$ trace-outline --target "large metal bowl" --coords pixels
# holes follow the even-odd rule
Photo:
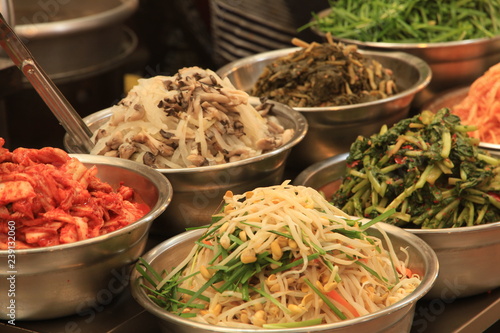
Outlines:
[[[261,155],[243,160],[219,165],[191,168],[167,169],[156,169],[168,178],[174,190],[174,195],[171,203],[164,214],[160,216],[152,226],[152,232],[166,236],[172,236],[182,232],[188,228],[208,224],[211,220],[211,216],[217,209],[225,192],[230,190],[236,193],[242,193],[256,187],[273,185],[280,183],[283,179],[286,161],[292,148],[304,138],[308,127],[307,122],[301,114],[282,104],[276,102],[272,111],[285,128],[293,128],[295,132],[291,140],[279,148]],[[85,117],[84,121],[93,132],[108,120],[111,115],[110,109],[106,109]],[[81,148],[75,145],[67,134],[64,139],[64,145],[69,152],[82,153]],[[259,103],[254,98],[253,103]]]
[[[500,222],[475,226],[456,228],[430,229],[405,229],[421,238],[433,248],[437,255],[440,265],[439,275],[433,289],[425,296],[430,298],[451,299],[459,298],[484,293],[500,286],[500,267],[497,256],[500,252]],[[346,159],[349,154],[343,154],[325,160],[309,167],[299,174],[292,182],[296,185],[303,185],[322,190],[328,196],[338,189],[346,170]]]
[[[397,227],[381,223],[380,227],[387,233],[396,250],[403,246],[408,249],[410,256],[410,262],[409,267],[423,276],[420,286],[411,294],[402,300],[380,311],[361,317],[333,324],[329,324],[307,327],[307,332],[339,333],[344,332],[392,332],[396,333],[409,332],[411,328],[416,302],[430,290],[436,278],[438,271],[438,263],[435,253],[427,244],[417,237]],[[175,315],[164,310],[151,301],[140,284],[145,283],[137,271],[133,271],[131,278],[132,295],[146,310],[158,318],[163,332],[170,333],[205,333],[212,332],[226,333],[245,332],[280,333],[305,332],[305,328],[285,329],[237,329],[198,323]],[[205,230],[196,230],[183,233],[160,244],[142,257],[156,270],[161,271],[165,269],[170,270],[177,265],[186,257],[196,241]],[[373,227],[367,232],[383,239],[379,231]]]
[[[469,39],[469,40],[433,43],[398,43],[368,42],[332,36],[334,40],[341,41],[347,44],[355,44],[361,49],[387,52],[396,51],[409,53],[421,58],[428,63],[432,71],[433,75],[431,82],[422,93],[418,95],[415,103],[420,106],[442,92],[452,88],[468,85],[483,74],[487,69],[500,61],[500,36],[489,38]],[[328,15],[331,9],[329,8],[318,13],[318,17],[323,17]],[[313,28],[312,30],[320,36],[324,37],[325,33]]]
[[[48,5],[35,0],[17,0],[12,2],[15,23],[14,28],[16,32],[26,43],[30,51],[51,78],[58,82],[65,82],[75,77],[89,77],[98,73],[114,68],[123,63],[124,59],[132,53],[136,46],[135,34],[124,28],[125,21],[136,12],[139,6],[139,0],[115,0],[57,1]],[[26,80],[25,87],[30,86]]]
[[[383,66],[392,70],[395,74],[399,93],[393,96],[380,100],[352,105],[325,107],[298,107],[294,108],[305,116],[309,125],[309,130],[303,141],[294,149],[290,158],[290,163],[298,170],[329,157],[348,151],[352,142],[360,135],[368,136],[375,133],[385,124],[389,126],[408,116],[411,104],[416,94],[423,90],[430,82],[432,74],[428,65],[417,57],[405,53],[395,52],[360,51],[364,56],[371,57],[380,62]],[[301,48],[288,48],[258,54],[241,59],[228,64],[216,72],[222,77],[228,77],[235,87],[249,92],[267,65],[276,59],[296,51]]]
[[[123,228],[105,235],[73,243],[48,247],[16,250],[12,253],[7,250],[0,251],[0,259],[2,263],[2,269],[0,273],[0,308],[0,318],[4,320],[36,320],[49,319],[84,312],[89,308],[108,304],[128,286],[131,266],[144,251],[152,222],[164,211],[172,198],[172,189],[168,180],[155,170],[131,161],[101,156],[81,155],[70,155],[76,157],[88,167],[96,165],[98,169],[97,177],[116,188],[121,182],[133,188],[136,194],[151,208],[150,212],[137,221]],[[7,262],[15,265],[7,270]]]

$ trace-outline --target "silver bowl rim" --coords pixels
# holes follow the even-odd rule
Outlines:
[[[350,319],[335,323],[310,326],[306,328],[308,332],[320,332],[332,329],[347,327],[360,322],[366,322],[399,310],[406,307],[411,307],[431,289],[437,279],[439,268],[439,264],[437,256],[434,250],[424,241],[420,238],[398,227],[383,223],[378,223],[377,227],[382,229],[388,233],[390,237],[395,235],[399,238],[403,239],[413,246],[422,256],[426,273],[423,278],[421,284],[409,295],[403,299],[381,310],[356,318]],[[143,277],[134,269],[131,275],[131,292],[134,299],[143,307],[158,318],[163,320],[167,319],[179,325],[188,325],[194,329],[203,329],[215,332],[214,329],[221,333],[248,332],[277,333],[303,333],[305,328],[275,329],[237,329],[228,327],[205,324],[182,318],[166,311],[161,308],[148,298],[145,291],[140,285]],[[161,243],[143,255],[142,258],[148,263],[150,263],[168,249],[174,247],[178,244],[183,242],[187,238],[197,235],[201,236],[205,230],[200,229],[183,232]]]
[[[437,42],[406,43],[388,42],[368,42],[347,38],[340,37],[332,35],[332,39],[345,43],[358,45],[364,47],[391,49],[403,49],[407,50],[424,49],[434,49],[448,47],[454,47],[465,46],[473,44],[479,45],[488,43],[494,40],[500,41],[500,35],[473,39],[467,39],[459,41]],[[314,24],[310,29],[320,36],[325,36],[326,33],[318,29]],[[326,8],[318,13],[318,17],[327,16],[331,8]],[[314,17],[310,22],[315,22]]]
[[[410,87],[394,95],[378,100],[367,102],[348,105],[336,106],[314,107],[293,107],[294,110],[306,113],[310,112],[337,111],[335,112],[346,111],[367,107],[382,105],[405,97],[414,95],[422,90],[431,83],[432,75],[432,70],[428,63],[419,57],[405,52],[397,51],[382,51],[357,49],[357,51],[364,56],[374,56],[383,57],[391,59],[399,59],[403,60],[417,70],[419,77]],[[247,66],[261,60],[272,59],[280,57],[302,49],[301,47],[292,47],[264,52],[253,55],[234,61],[223,66],[216,71],[221,77],[225,74],[233,71],[230,69]]]
[[[123,21],[133,14],[137,9],[139,5],[139,0],[120,0],[115,7],[88,15],[56,21],[40,22],[21,24],[16,24],[15,29],[16,33],[26,38],[34,38],[53,37],[53,35],[62,35],[70,33],[72,34],[112,25]],[[14,9],[16,8],[14,3]]]
[[[157,168],[156,170],[163,174],[187,174],[203,172],[208,172],[224,170],[235,167],[239,167],[265,160],[273,156],[278,155],[290,149],[302,141],[308,130],[308,124],[304,115],[290,107],[274,101],[268,100],[267,102],[273,103],[276,107],[273,108],[273,112],[275,116],[281,115],[292,121],[295,125],[293,137],[283,145],[271,151],[252,157],[237,161],[216,165],[186,168]],[[98,120],[106,117],[110,112],[111,108],[107,108],[96,112],[84,118],[84,120]],[[252,104],[260,104],[260,100],[256,97],[250,96],[249,99]],[[69,139],[67,132],[65,135],[65,143],[68,138]],[[100,155],[91,155],[95,157]]]
[[[455,235],[459,234],[477,232],[482,232],[500,229],[500,222],[494,222],[472,226],[468,226],[453,228],[427,229],[401,228],[411,233],[420,235],[437,234],[451,234]],[[302,185],[316,172],[331,166],[333,164],[337,164],[345,161],[349,154],[350,153],[342,153],[318,162],[311,165],[299,173],[292,183],[296,185]]]
[[[430,43],[399,43],[377,42],[364,42],[357,40],[344,38],[333,36],[331,37],[337,40],[346,43],[359,45],[364,47],[381,48],[393,49],[396,48],[408,50],[419,49],[428,49],[449,47],[453,47],[466,46],[476,44],[485,44],[490,42],[494,40],[500,40],[500,34],[499,36],[479,38],[477,39],[470,39],[459,41],[440,42]]]
[[[34,255],[38,253],[46,253],[58,251],[65,251],[73,248],[100,243],[120,235],[128,233],[144,224],[152,223],[166,208],[170,204],[173,194],[173,189],[169,180],[163,175],[154,169],[133,161],[121,159],[114,157],[101,156],[84,154],[69,154],[69,156],[78,158],[83,163],[94,164],[98,167],[101,165],[107,165],[118,168],[123,168],[142,175],[150,180],[157,188],[160,196],[154,206],[150,207],[150,211],[139,220],[119,229],[106,234],[83,240],[72,243],[25,249],[14,249],[17,255]],[[0,257],[4,257],[9,254],[9,250],[0,250]]]

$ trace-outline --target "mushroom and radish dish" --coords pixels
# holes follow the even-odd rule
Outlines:
[[[0,250],[10,248],[7,243],[10,238],[7,235],[15,221],[15,249],[43,247],[76,242],[112,232],[136,221],[146,214],[150,208],[146,205],[137,201],[132,188],[121,184],[115,191],[111,185],[100,180],[96,175],[98,171],[96,165],[88,168],[75,157],[71,157],[61,149],[49,147],[37,149],[18,148],[12,151],[3,147],[5,140],[0,137]]]
[[[111,108],[112,115],[108,122],[95,131],[93,137],[95,146],[90,153],[111,156],[115,156],[140,162],[155,168],[181,168],[207,166],[236,161],[259,155],[281,146],[291,139],[294,131],[290,129],[285,129],[269,111],[272,107],[272,103],[265,103],[255,106],[250,104],[248,94],[235,88],[227,79],[222,80],[215,72],[195,67],[180,69],[177,74],[171,77],[159,76],[140,80],[125,98]]]
[[[381,239],[365,232],[371,226],[377,227],[377,219],[362,224],[359,219],[353,219],[332,205],[317,191],[308,187],[290,185],[286,181],[279,185],[257,188],[243,194],[226,193],[220,213],[214,215],[212,223],[195,243],[191,251],[181,263],[170,271],[156,272],[142,257],[135,267],[144,278],[144,287],[152,300],[159,306],[175,314],[199,322],[228,327],[247,328],[290,328],[337,322],[369,314],[393,304],[413,292],[422,280],[418,272],[411,272],[409,255],[405,248],[394,248],[387,234],[381,229]]]

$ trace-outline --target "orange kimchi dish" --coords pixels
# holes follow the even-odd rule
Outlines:
[[[63,150],[49,147],[37,149],[18,148],[12,151],[3,147],[6,140],[0,137],[0,249],[7,249],[7,234],[10,227],[15,224],[16,249],[43,247],[76,242],[112,232],[138,220],[149,211],[149,207],[135,200],[133,189],[122,184],[116,189],[96,177],[97,170],[95,166],[88,168],[77,159],[70,156]]]
[[[469,88],[468,94],[464,100],[452,108],[452,112],[461,118],[463,124],[468,125],[477,125],[478,131],[470,132],[470,136],[477,138],[482,142],[500,144],[500,63],[489,68],[484,75],[475,80]]]

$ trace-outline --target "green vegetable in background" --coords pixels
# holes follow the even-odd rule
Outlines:
[[[468,226],[500,221],[500,161],[479,149],[477,140],[469,137],[466,132],[475,130],[475,127],[461,125],[460,118],[450,113],[449,109],[445,108],[434,114],[428,111],[401,121],[389,129],[383,127],[379,133],[368,138],[360,137],[352,144],[347,162],[347,171],[340,188],[332,197],[332,202],[347,213],[356,216],[372,218],[391,209],[397,210],[386,222],[410,228],[438,228]]]
[[[323,32],[329,32],[335,37],[351,39],[368,42],[416,43],[457,41],[495,36],[500,34],[500,1],[478,0],[445,0],[441,1],[429,0],[394,0],[384,1],[374,0],[370,1],[348,0],[328,0],[331,10],[327,16],[323,17],[313,14],[313,21],[299,30],[314,27]]]

